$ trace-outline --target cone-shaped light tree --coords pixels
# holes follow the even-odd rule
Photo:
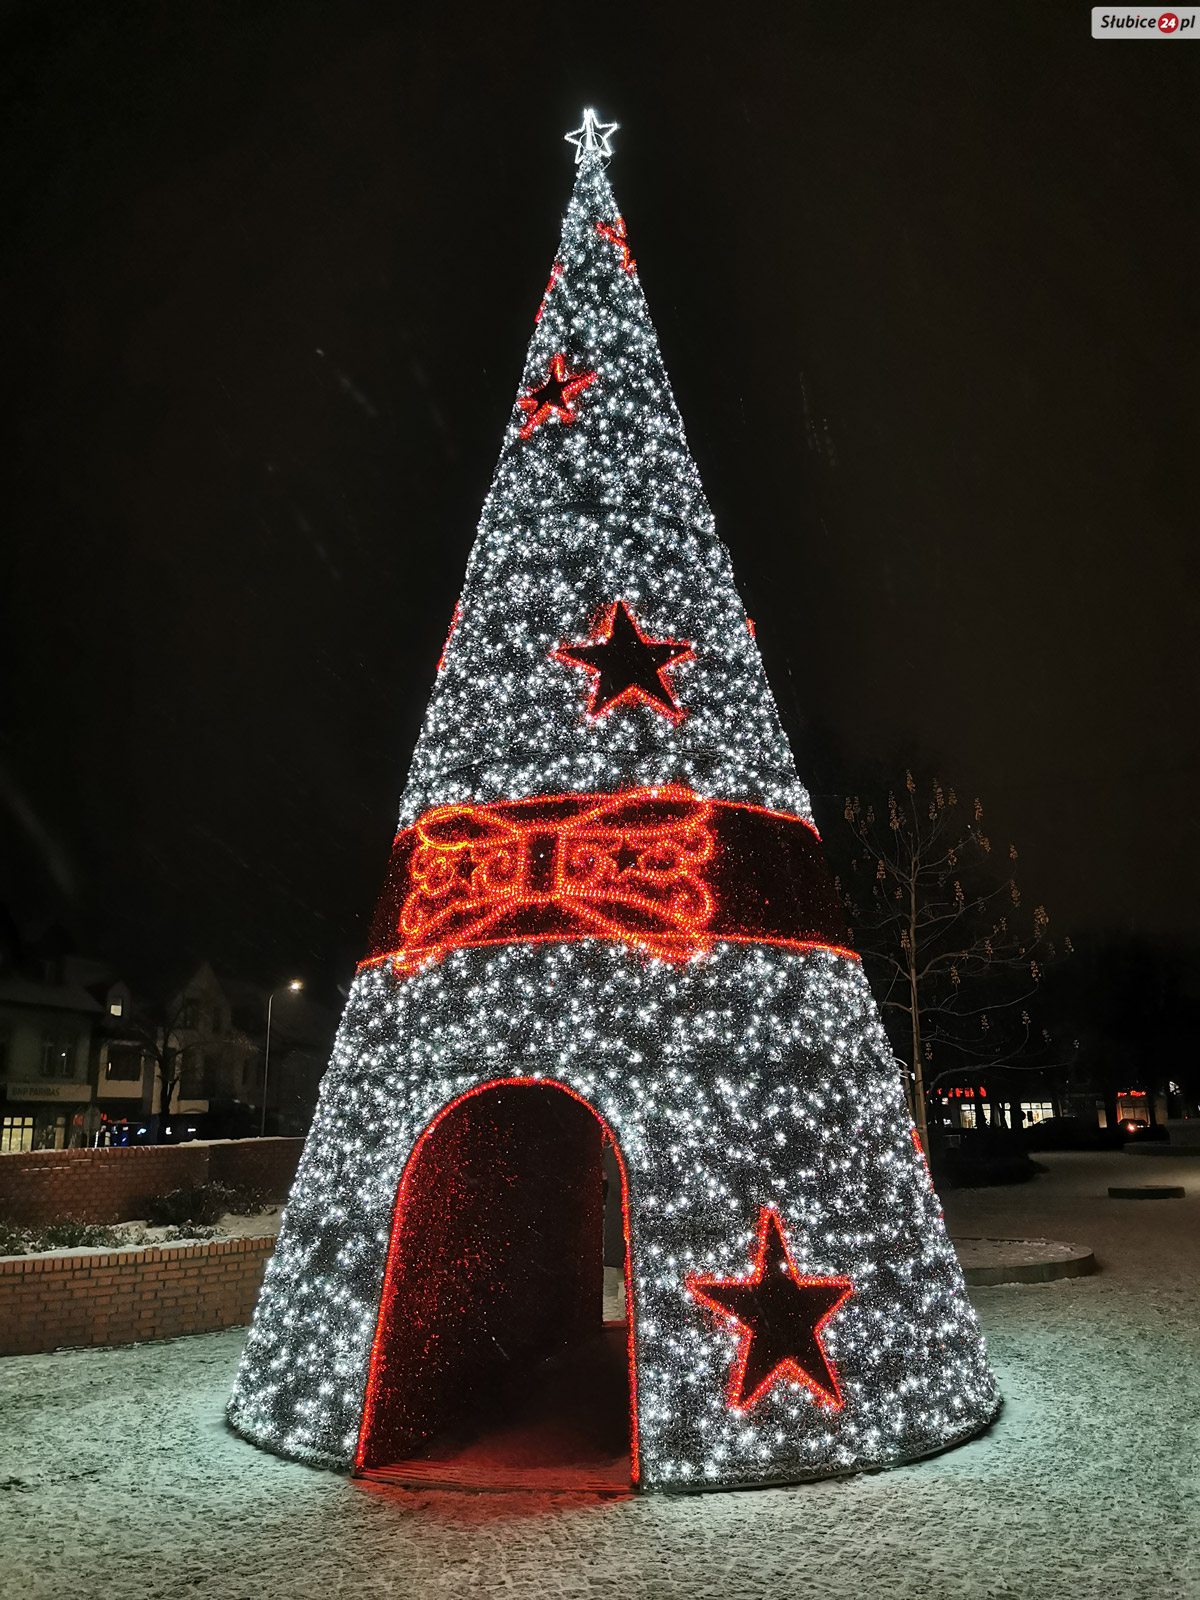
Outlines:
[[[551,1241],[568,1279],[582,1234],[564,1222],[579,1194],[564,1166],[554,1228],[530,1214],[496,1243],[496,1194],[509,1194],[514,1149],[583,1150],[571,1119],[511,1120],[510,1108],[548,1097],[608,1131],[620,1160],[626,1229],[633,1478],[648,1488],[777,1482],[910,1460],[968,1437],[992,1419],[1000,1400],[878,1016],[823,865],[817,833],[677,411],[605,164],[611,131],[588,112],[576,133],[577,179],[407,785],[387,884],[348,1004],[229,1405],[232,1424],[255,1441],[304,1460],[369,1466],[428,1438],[451,1391],[467,1395],[484,1346],[544,1348],[548,1331],[521,1325],[552,1302],[562,1331],[587,1267],[566,1287],[511,1239]]]

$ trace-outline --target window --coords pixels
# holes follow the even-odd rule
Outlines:
[[[109,1006],[109,1014],[114,1017],[121,1017],[123,1013],[123,1001],[119,998],[110,999]]]
[[[64,1149],[66,1142],[66,1114],[58,1114],[53,1121],[46,1121],[36,1131],[34,1137],[34,1147],[38,1149]]]
[[[1052,1104],[1048,1102],[1021,1102],[1020,1107],[1023,1123],[1027,1125],[1034,1125],[1050,1119],[1054,1114],[1054,1109]]]
[[[977,1126],[976,1117],[976,1107],[972,1104],[960,1104],[958,1108],[960,1129],[973,1129]]]
[[[33,1116],[5,1116],[0,1124],[0,1153],[27,1151],[33,1149],[34,1121]]]
[[[73,1076],[72,1063],[72,1041],[69,1036],[57,1034],[47,1034],[43,1036],[40,1075],[44,1079],[69,1079]]]
[[[204,1094],[205,1068],[205,1056],[199,1049],[191,1049],[185,1052],[179,1088],[179,1100],[203,1098]]]
[[[1147,1096],[1144,1091],[1127,1091],[1117,1093],[1117,1110],[1118,1122],[1126,1124],[1148,1125],[1150,1121]]]
[[[110,1050],[106,1067],[106,1081],[135,1082],[140,1080],[142,1073],[142,1059],[140,1051],[131,1047],[120,1047]]]

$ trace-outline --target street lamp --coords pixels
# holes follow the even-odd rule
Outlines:
[[[267,1095],[270,1053],[272,1012],[274,995],[287,991],[297,993],[303,989],[303,981],[296,979],[269,993],[264,1058],[263,1099],[260,1136],[265,1137],[265,1131],[267,1111]]]

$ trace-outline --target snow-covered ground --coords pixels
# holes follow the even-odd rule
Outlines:
[[[244,1332],[236,1330],[163,1344],[12,1358],[0,1363],[0,1592],[27,1600],[326,1600],[479,1595],[561,1600],[610,1595],[625,1600],[849,1600],[943,1600],[1177,1600],[1200,1595],[1200,1165],[1117,1155],[1044,1155],[1049,1173],[1026,1187],[949,1193],[945,1211],[955,1234],[1051,1238],[1093,1246],[1102,1270],[1094,1277],[972,1291],[1007,1400],[999,1423],[983,1438],[916,1467],[787,1489],[608,1501],[553,1495],[386,1491],[267,1456],[227,1432],[221,1417]],[[1109,1201],[1106,1186],[1120,1182],[1184,1183],[1185,1201]]]

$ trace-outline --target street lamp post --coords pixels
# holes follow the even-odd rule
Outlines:
[[[268,1005],[264,1059],[263,1096],[260,1136],[265,1137],[267,1110],[267,1098],[270,1056],[272,1012],[274,998],[277,993],[302,991],[303,981],[296,979],[278,989],[271,991],[268,998]]]

